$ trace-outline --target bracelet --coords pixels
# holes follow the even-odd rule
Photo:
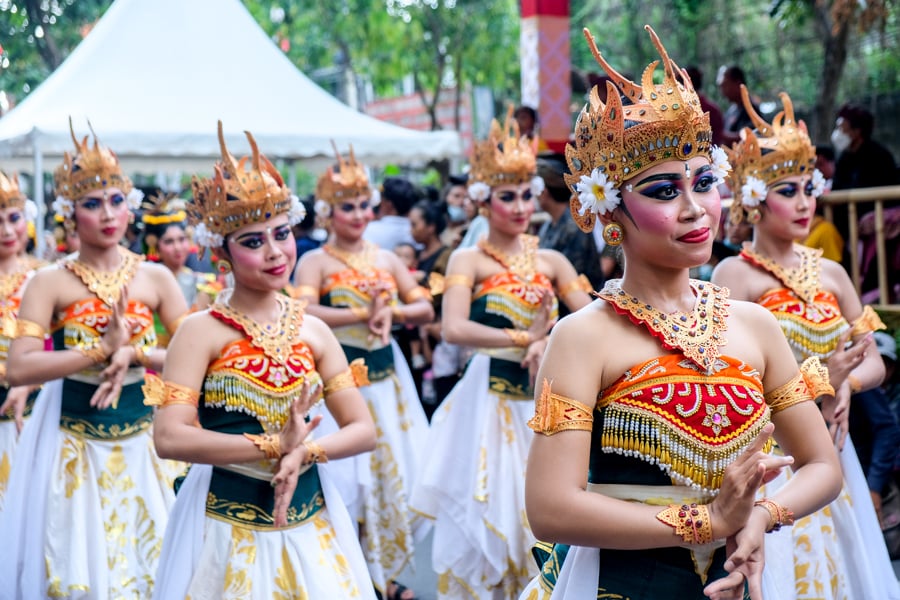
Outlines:
[[[306,448],[307,454],[303,464],[322,463],[327,463],[328,459],[327,455],[323,448],[315,442],[311,440],[303,442],[304,447]]]
[[[770,518],[766,529],[766,533],[780,530],[784,526],[790,526],[794,524],[794,516],[793,512],[771,500],[767,498],[764,498],[755,502],[753,506],[762,506],[769,514]]]
[[[709,510],[707,505],[693,503],[689,505],[685,504],[679,505],[670,505],[656,515],[657,520],[674,528],[675,534],[680,536],[686,542],[690,544],[702,545],[713,541],[712,528]]]
[[[266,459],[279,459],[283,454],[281,447],[281,443],[280,434],[264,434],[260,435],[245,433],[243,435],[257,446],[265,455]]]
[[[100,364],[105,362],[108,357],[101,345],[97,345],[90,348],[79,348],[76,350],[84,356],[90,359],[93,364]]]
[[[862,390],[862,384],[858,378],[852,374],[849,374],[846,378],[848,382],[851,394],[856,394]]]
[[[358,319],[362,321],[367,321],[370,316],[370,312],[368,308],[360,307],[348,307],[354,316]]]
[[[516,347],[526,348],[531,344],[531,337],[528,331],[507,328],[503,330]]]
[[[150,355],[145,352],[143,346],[139,345],[134,345],[135,355],[135,362],[145,368],[150,368]],[[153,348],[152,347],[148,349],[152,352]]]

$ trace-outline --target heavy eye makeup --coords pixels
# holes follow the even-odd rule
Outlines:
[[[791,182],[788,182],[780,184],[774,186],[773,189],[774,192],[787,198],[792,198],[796,196],[799,190],[798,184]]]
[[[265,232],[249,232],[237,238],[236,242],[245,247],[251,249],[257,249],[263,246],[265,241]],[[285,224],[275,228],[273,232],[273,238],[277,241],[286,241],[290,235],[291,231],[289,224]]]
[[[370,201],[367,200],[362,202],[357,205],[353,203],[349,202],[343,203],[339,205],[340,212],[348,213],[353,212],[357,206],[364,211],[368,209],[370,205]]]
[[[681,173],[660,173],[646,178],[634,187],[637,192],[647,197],[664,201],[672,201],[682,194],[680,187],[683,177]],[[706,164],[696,170],[691,191],[698,193],[708,193],[715,187],[715,178],[711,172],[711,166]]]
[[[510,203],[514,201],[518,195],[516,192],[510,191],[504,191],[500,192],[497,192],[496,195],[499,200],[505,203]],[[530,190],[524,190],[521,194],[523,200],[527,201],[532,199],[532,194]]]

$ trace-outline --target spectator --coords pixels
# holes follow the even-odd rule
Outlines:
[[[539,136],[537,132],[539,121],[537,110],[529,106],[521,105],[516,108],[513,116],[517,121],[520,135],[528,139],[532,144],[532,148],[535,153],[545,152],[549,149],[545,142]]]
[[[842,262],[844,249],[844,239],[835,225],[824,218],[824,202],[817,201],[809,234],[802,243],[808,247],[823,249],[823,257],[838,262]],[[835,166],[833,149],[829,146],[817,145],[816,150],[816,167],[825,179],[824,194],[826,194],[831,190]]]
[[[362,239],[372,242],[384,249],[392,250],[398,245],[404,243],[415,245],[412,235],[408,215],[411,208],[419,199],[419,193],[408,179],[400,177],[388,177],[383,182],[381,191],[380,218],[376,221],[372,221],[366,229]]]
[[[746,79],[743,70],[737,66],[722,67],[718,72],[717,83],[721,93],[730,103],[723,116],[723,131],[722,135],[723,143],[727,145],[733,144],[739,140],[741,130],[745,127],[752,127],[752,122],[749,115],[742,102],[740,89],[742,84],[746,84]],[[758,105],[754,100],[753,105],[754,110],[759,113]]]
[[[305,253],[320,246],[322,242],[312,237],[315,226],[316,216],[314,206],[314,195],[300,201],[306,212],[304,219],[293,227],[297,256],[297,261]]]
[[[447,227],[441,234],[441,241],[443,245],[455,249],[459,244],[464,234],[469,218],[466,205],[471,203],[468,199],[466,190],[467,176],[463,175],[450,175],[446,184],[442,191],[441,198],[447,208]]]
[[[724,121],[722,112],[719,106],[705,95],[701,91],[703,84],[703,73],[698,66],[688,66],[686,70],[700,101],[701,108],[709,114],[709,119],[712,132],[712,143],[716,145],[721,146],[725,144],[725,140],[723,135],[724,125]]]

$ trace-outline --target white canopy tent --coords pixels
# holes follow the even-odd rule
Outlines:
[[[411,162],[459,155],[461,143],[456,132],[420,132],[388,124],[353,110],[325,92],[298,70],[266,35],[239,0],[116,0],[92,31],[59,68],[16,108],[0,120],[0,168],[38,172],[56,165],[64,152],[72,149],[68,120],[72,115],[78,136],[88,133],[88,118],[103,144],[115,150],[127,172],[208,171],[219,152],[216,131],[216,119],[223,120],[229,149],[236,155],[250,152],[242,130],[252,131],[263,153],[272,158],[324,161],[333,155],[331,140],[344,152],[351,143],[358,159],[366,163]]]

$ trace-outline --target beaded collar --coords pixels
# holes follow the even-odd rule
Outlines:
[[[796,244],[793,245],[793,250],[800,260],[800,264],[794,268],[785,268],[775,261],[754,251],[750,244],[745,244],[740,253],[741,258],[771,274],[806,303],[812,303],[821,286],[819,281],[821,249],[810,248]]]
[[[625,315],[636,325],[643,325],[652,335],[660,340],[664,349],[679,350],[689,359],[710,374],[720,355],[720,346],[726,344],[723,335],[727,327],[728,290],[703,281],[689,280],[696,299],[695,306],[690,313],[677,312],[663,313],[624,291],[621,286],[622,279],[615,279],[607,282],[597,296],[609,303],[618,314]]]
[[[130,283],[137,271],[140,264],[145,259],[141,256],[119,246],[118,251],[121,258],[119,266],[114,271],[99,271],[83,262],[78,258],[68,257],[61,260],[60,264],[79,278],[97,298],[111,307],[118,302],[126,285]]]
[[[293,346],[298,342],[298,334],[303,321],[304,309],[306,302],[293,300],[281,295],[275,297],[281,311],[277,323],[261,325],[248,316],[234,309],[228,302],[231,296],[230,290],[225,290],[219,294],[210,311],[213,316],[234,327],[246,335],[252,345],[260,350],[269,358],[278,364],[286,364],[291,355]]]
[[[529,235],[519,234],[519,241],[522,249],[520,253],[510,256],[489,243],[486,237],[481,238],[477,244],[480,250],[497,262],[507,270],[525,281],[532,281],[536,272],[536,254],[538,246],[538,237]]]
[[[362,251],[358,252],[350,252],[339,248],[331,243],[327,243],[322,247],[325,252],[356,272],[366,275],[371,275],[375,269],[375,261],[377,257],[378,247],[374,244],[370,242],[364,242],[364,247]]]

